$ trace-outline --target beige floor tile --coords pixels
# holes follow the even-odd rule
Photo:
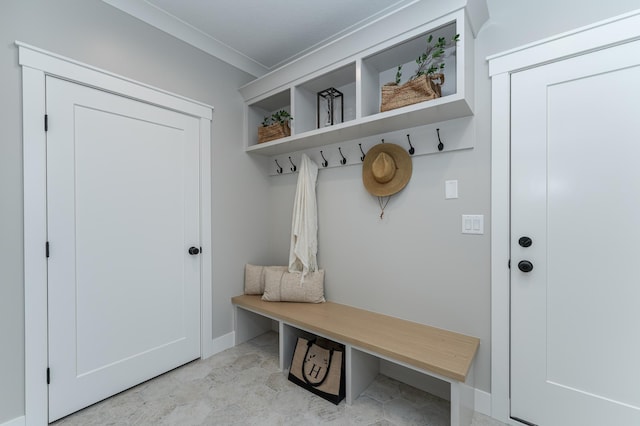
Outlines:
[[[449,402],[384,376],[379,376],[350,407],[343,401],[337,406],[290,382],[278,369],[278,334],[271,332],[217,354],[206,360],[197,360],[53,423],[57,426],[133,425],[201,426],[210,425],[303,426],[323,425],[348,426],[352,425],[371,426],[395,426],[408,425],[437,426],[449,424]],[[499,422],[476,413],[473,426],[503,426]]]

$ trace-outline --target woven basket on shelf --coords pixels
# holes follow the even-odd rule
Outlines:
[[[417,103],[441,97],[441,87],[444,83],[444,75],[440,73],[429,75],[422,75],[399,86],[394,83],[389,83],[382,86],[381,101],[381,112],[390,110]]]
[[[290,136],[291,132],[290,128],[288,123],[276,123],[269,126],[262,126],[258,128],[258,143],[266,142],[285,137]]]

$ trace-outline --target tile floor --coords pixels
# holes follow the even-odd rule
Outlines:
[[[380,375],[350,407],[343,402],[336,406],[288,381],[278,369],[278,334],[271,332],[206,359],[195,361],[112,397],[53,423],[57,426],[132,425],[178,425],[182,426],[215,425],[367,425],[383,426],[420,425],[439,426],[449,425],[449,402],[384,376]],[[504,424],[475,412],[473,426],[501,426]]]

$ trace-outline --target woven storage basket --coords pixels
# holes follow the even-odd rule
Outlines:
[[[381,112],[390,110],[417,103],[441,97],[441,87],[444,82],[444,75],[442,73],[429,75],[422,75],[400,86],[393,83],[389,83],[382,86],[381,101]]]
[[[290,136],[291,132],[290,128],[288,123],[276,123],[269,126],[262,126],[258,128],[258,143],[266,142],[285,137]]]

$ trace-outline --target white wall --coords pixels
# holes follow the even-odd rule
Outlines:
[[[491,19],[483,29],[481,36],[478,38],[479,48],[488,54],[497,53],[593,23],[640,8],[640,2],[636,0],[611,0],[604,2],[593,0],[542,0],[536,1],[514,0],[487,0],[491,15]]]
[[[242,100],[236,89],[249,81],[252,77],[133,18],[98,0],[3,0],[0,4],[0,163],[0,424],[24,414],[24,310],[22,188],[21,74],[14,41],[19,40],[163,89],[207,103],[215,107],[212,126],[213,200],[213,254],[213,299],[213,333],[215,338],[232,331],[232,315],[229,298],[241,292],[244,263],[249,259],[260,262],[267,251],[264,215],[259,214],[259,206],[267,204],[267,182],[260,170],[260,161],[246,155],[242,147]]]

